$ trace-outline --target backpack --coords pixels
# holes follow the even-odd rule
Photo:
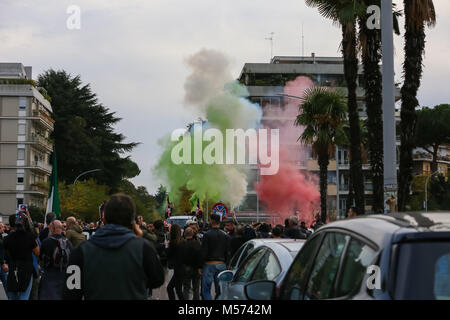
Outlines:
[[[58,238],[50,237],[54,240],[57,241],[57,245],[55,249],[51,258],[51,263],[52,261],[53,266],[58,268],[62,271],[66,269],[68,265],[70,254],[70,247],[67,239],[65,238]]]

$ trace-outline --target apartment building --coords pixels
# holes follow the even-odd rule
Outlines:
[[[54,121],[51,116],[52,110],[50,102],[44,96],[46,91],[36,87],[36,83],[32,79],[32,67],[27,67],[20,63],[0,63],[0,211],[5,221],[8,215],[14,214],[19,204],[26,204],[41,207],[45,207],[46,198],[48,193],[47,184],[52,169],[51,162],[51,153],[53,149],[53,144],[49,137],[54,127]]]
[[[413,156],[414,164],[414,175],[429,175],[433,173],[431,168],[433,159],[432,155],[428,152],[418,147],[414,152]],[[447,177],[450,175],[450,145],[446,144],[439,147],[437,158],[437,169],[439,173]]]
[[[274,109],[282,108],[289,104],[289,99],[293,98],[285,94],[285,86],[287,82],[294,80],[300,76],[307,76],[318,86],[339,88],[345,92],[347,91],[343,67],[343,59],[339,57],[317,57],[314,53],[309,57],[274,56],[269,63],[245,63],[238,80],[249,90],[249,100],[260,105],[263,110],[263,123],[277,121],[281,127],[293,126],[296,114],[273,113]],[[330,160],[328,175],[328,185],[327,200],[329,216],[345,217],[349,192],[349,150],[342,148],[337,148],[334,156]],[[259,180],[258,169],[253,166],[246,198],[238,209],[238,214],[245,216],[256,216],[258,220],[269,217],[262,202],[258,198],[257,194],[254,189],[254,182]],[[318,175],[319,171],[317,160],[314,156],[310,146],[302,146],[298,143],[293,143],[289,146],[290,154],[298,169],[304,171]],[[370,176],[370,169],[367,153],[363,152],[363,170],[365,186],[366,212],[371,212],[373,188]],[[368,118],[365,112],[365,91],[363,87],[363,69],[361,65],[358,70],[357,95],[360,119]],[[400,100],[400,90],[396,88],[396,100]],[[400,121],[400,114],[396,111],[396,121]]]

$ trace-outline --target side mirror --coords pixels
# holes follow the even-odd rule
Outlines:
[[[271,300],[275,296],[275,292],[276,284],[274,281],[264,280],[259,281],[255,281],[249,283],[244,286],[244,291],[245,295],[248,300]]]
[[[229,282],[233,279],[234,273],[232,271],[228,270],[225,270],[220,273],[219,272],[218,279],[219,281],[228,282]]]

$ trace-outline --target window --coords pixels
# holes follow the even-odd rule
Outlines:
[[[22,198],[17,198],[17,209],[19,206],[20,205],[24,203],[24,199]]]
[[[320,244],[322,238],[321,234],[318,234],[307,241],[296,257],[283,282],[283,286],[281,290],[281,299],[286,300],[297,300],[302,299],[304,293],[304,289],[308,275],[309,270],[313,262],[316,251]]]
[[[19,124],[18,127],[18,134],[21,135],[25,135],[26,133],[26,125],[24,124]]]
[[[435,265],[434,280],[434,295],[437,300],[450,300],[450,254],[447,254],[440,257],[437,261]]]
[[[355,294],[361,286],[361,282],[365,275],[368,266],[372,264],[376,253],[372,248],[360,241],[355,239],[352,239],[347,250],[338,287],[337,288],[336,296],[341,297]]]
[[[24,182],[24,174],[22,173],[18,173],[17,176],[17,183],[19,184],[23,184]]]
[[[26,97],[19,97],[19,110],[24,110],[26,109],[26,105],[27,101]]]
[[[308,282],[306,295],[305,299],[327,299],[333,297],[333,289],[342,253],[346,243],[350,237],[346,235],[338,233],[331,232],[326,235],[324,240],[318,253],[310,276]]]
[[[20,148],[19,150],[18,148],[18,160],[25,160],[25,149]]]
[[[249,258],[242,264],[237,272],[233,282],[247,282],[250,278],[251,275],[259,261],[262,255],[264,254],[265,250],[262,248],[256,250],[253,254],[249,256]]]
[[[252,281],[261,280],[272,280],[281,273],[281,268],[278,262],[276,257],[273,253],[268,250],[264,256],[260,261],[255,271],[252,276]]]

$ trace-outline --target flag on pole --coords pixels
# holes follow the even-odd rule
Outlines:
[[[171,214],[171,209],[170,205],[169,196],[167,196],[166,211],[165,215],[165,219],[166,219],[170,218]]]
[[[200,204],[199,197],[197,197],[197,204],[195,214],[197,218],[201,219],[202,217],[202,210]]]
[[[58,190],[57,173],[57,168],[56,153],[55,148],[52,155],[52,172],[50,178],[50,187],[48,197],[46,212],[45,219],[47,215],[47,214],[51,212],[55,213],[57,219],[60,219],[60,215],[61,211],[60,206],[60,202]]]

